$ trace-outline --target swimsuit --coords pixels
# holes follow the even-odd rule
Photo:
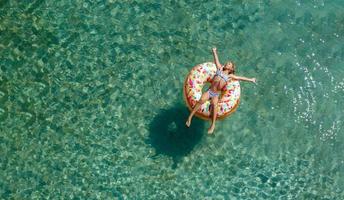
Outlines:
[[[221,70],[217,69],[215,76],[219,76],[220,77],[226,82],[231,78],[227,77],[229,76],[224,74],[223,73]],[[216,97],[219,96],[219,93],[215,92],[210,89],[208,89],[208,91],[210,98]]]
[[[228,75],[223,74],[223,72],[221,70],[217,69],[215,76],[218,76],[221,77],[226,83],[229,79]]]
[[[209,97],[212,98],[220,95],[218,94],[220,93],[214,92],[210,89],[208,89]]]

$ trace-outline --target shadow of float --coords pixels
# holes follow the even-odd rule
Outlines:
[[[154,157],[160,154],[166,155],[172,157],[173,161],[173,165],[172,168],[176,168],[178,164],[184,156],[188,155],[200,141],[203,135],[204,127],[204,121],[194,117],[190,128],[185,127],[185,123],[189,113],[186,107],[182,105],[178,105],[169,109],[165,109],[161,110],[159,114],[155,117],[150,125],[149,131],[150,131],[148,143],[154,147],[156,151],[156,155]]]

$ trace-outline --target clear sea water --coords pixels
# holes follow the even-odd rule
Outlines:
[[[131,0],[56,0],[0,0],[0,199],[330,199],[344,199],[344,35],[344,0],[212,0],[175,1]],[[217,46],[221,62],[233,59],[238,67],[236,74],[259,79],[257,85],[241,82],[242,98],[238,110],[230,117],[218,122],[214,136],[206,136],[210,122],[194,119],[190,129],[184,128],[188,112],[182,97],[183,80],[193,65],[212,60],[211,47]]]

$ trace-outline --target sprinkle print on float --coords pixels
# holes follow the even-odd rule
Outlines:
[[[216,65],[211,62],[207,62],[195,66],[191,70],[185,80],[183,89],[183,93],[184,99],[190,112],[200,98],[202,94],[202,89],[207,82],[210,83],[215,75],[216,71]],[[218,112],[217,119],[223,119],[233,113],[237,108],[239,104],[240,100],[240,86],[239,81],[235,80],[230,80],[226,85],[223,90],[219,100],[218,105],[219,110]],[[207,120],[211,120],[211,114],[210,109],[211,103],[209,99],[202,105],[195,115],[200,118]]]

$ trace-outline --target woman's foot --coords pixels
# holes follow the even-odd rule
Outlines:
[[[191,123],[191,118],[187,118],[189,119],[186,121],[186,126],[189,127],[190,127]]]
[[[208,134],[210,135],[213,134],[215,127],[216,126],[212,125],[211,126],[208,130]]]

